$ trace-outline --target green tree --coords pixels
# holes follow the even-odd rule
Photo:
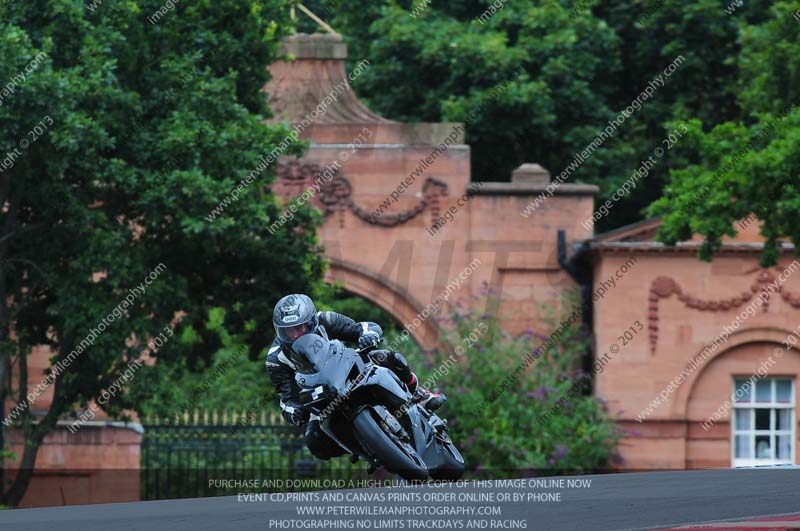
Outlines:
[[[351,61],[368,58],[373,68],[354,82],[356,91],[376,110],[390,118],[411,121],[463,121],[470,111],[490,99],[484,111],[467,126],[466,140],[472,147],[473,180],[505,180],[521,162],[540,162],[557,177],[580,152],[678,56],[685,57],[678,71],[587,160],[571,173],[569,179],[600,185],[599,202],[611,196],[667,135],[671,121],[700,116],[711,126],[736,116],[739,111],[734,95],[738,86],[737,37],[740,26],[763,17],[764,8],[757,3],[740,16],[727,16],[717,0],[646,0],[624,3],[555,1],[507,2],[492,14],[487,0],[463,0],[445,3],[393,0],[365,4],[350,0],[315,0],[312,7],[348,39]],[[641,219],[641,210],[660,196],[669,169],[686,163],[671,150],[636,189],[597,224],[600,231]],[[510,89],[499,98],[489,99],[490,90],[511,79]],[[308,32],[313,24],[301,21]],[[524,74],[514,74],[520,66]]]
[[[265,372],[264,355],[254,357],[250,355],[251,345],[247,340],[246,334],[232,335],[225,327],[227,311],[222,308],[210,308],[203,329],[218,336],[220,347],[208,360],[203,360],[198,368],[189,365],[190,356],[174,357],[170,360],[162,359],[156,364],[142,368],[130,387],[128,397],[140,415],[160,417],[168,422],[183,418],[185,413],[192,413],[196,410],[225,411],[241,414],[253,410],[261,411],[267,405],[277,405],[276,393]],[[175,340],[175,348],[189,351],[203,341],[201,335],[190,326],[186,326]]]
[[[621,65],[612,102],[614,109],[628,105],[642,89],[642,84],[662,71],[678,56],[684,57],[678,69],[624,128],[622,136],[630,154],[625,161],[622,175],[611,175],[602,185],[601,200],[610,195],[631,172],[657,148],[672,129],[671,122],[698,117],[709,127],[737,117],[740,111],[736,96],[739,85],[739,71],[736,59],[740,48],[738,40],[739,30],[749,22],[744,12],[732,17],[726,13],[718,0],[637,0],[632,2],[597,2],[591,12],[582,16],[597,16],[606,21],[625,45],[620,47]],[[661,196],[671,168],[681,167],[687,163],[679,151],[670,149],[630,195],[612,210],[608,218],[599,224],[601,230],[640,220],[643,209]],[[760,10],[748,1],[747,12],[757,16]]]
[[[261,163],[271,151],[300,154],[303,146],[291,140],[285,127],[264,125],[269,113],[260,90],[268,78],[267,65],[275,59],[281,37],[290,29],[288,2],[253,0],[204,0],[176,3],[172,11],[160,0],[85,2],[53,0],[0,3],[0,81],[15,80],[14,91],[4,91],[0,115],[0,153],[9,153],[0,169],[0,370],[0,403],[11,397],[20,407],[9,412],[4,422],[23,431],[25,443],[18,470],[1,503],[16,505],[25,493],[41,442],[62,417],[99,396],[167,325],[173,324],[178,337],[190,326],[201,339],[195,342],[168,341],[155,355],[170,362],[182,358],[190,368],[208,366],[222,345],[218,331],[204,327],[210,307],[226,308],[224,324],[231,335],[244,338],[253,357],[266,339],[261,323],[282,291],[312,289],[323,271],[315,234],[320,214],[305,208],[271,236],[266,228],[283,210],[266,186],[274,176],[272,166]],[[47,345],[53,352],[51,369],[41,376],[54,392],[51,408],[40,418],[28,406],[28,356],[35,345]],[[136,404],[119,395],[103,407],[112,415]],[[155,270],[161,271],[132,302],[125,298]],[[120,315],[95,337],[89,333],[114,310]],[[17,389],[10,388],[12,370],[19,376]],[[240,185],[248,175],[252,184]]]
[[[503,180],[522,162],[535,160],[558,174],[569,159],[592,139],[599,126],[616,114],[608,105],[614,71],[619,68],[618,38],[604,22],[590,17],[571,17],[569,8],[551,0],[543,3],[510,2],[486,21],[476,20],[487,7],[483,2],[432,3],[418,17],[411,17],[412,2],[381,2],[367,8],[355,1],[341,0],[333,12],[333,26],[349,40],[351,60],[370,59],[371,69],[356,81],[356,90],[377,110],[394,119],[409,121],[463,121],[470,111],[485,102],[490,103],[468,127],[466,141],[472,145],[473,176],[477,180]],[[596,159],[586,162],[584,176],[596,175],[607,155],[599,152]],[[501,98],[491,99],[488,93],[510,81],[510,85]]]
[[[739,97],[742,113],[738,119],[725,122],[708,130],[700,117],[689,122],[689,135],[681,143],[688,165],[672,171],[665,195],[650,207],[649,213],[664,217],[659,237],[668,244],[688,239],[694,234],[702,234],[704,241],[699,256],[709,261],[722,242],[722,236],[736,236],[736,221],[755,213],[761,224],[761,233],[767,241],[760,261],[763,266],[775,265],[780,254],[779,243],[787,239],[800,246],[800,228],[797,223],[800,206],[800,188],[797,177],[800,172],[800,35],[797,29],[798,21],[791,16],[800,6],[800,1],[777,2],[770,10],[771,16],[761,24],[744,28],[741,38],[742,50],[738,61],[743,81]]]

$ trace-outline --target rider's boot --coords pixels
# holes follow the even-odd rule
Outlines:
[[[433,392],[424,388],[419,385],[416,375],[412,372],[411,375],[411,379],[407,384],[410,391],[414,396],[415,401],[430,411],[438,410],[446,401],[446,397],[443,393]]]
[[[414,396],[413,400],[421,405],[430,411],[434,411],[441,407],[445,402],[446,398],[443,394],[432,392],[419,386],[417,377],[411,370],[409,364],[399,352],[389,351],[384,351],[383,358],[380,363],[394,372],[401,380],[405,382],[409,390]]]

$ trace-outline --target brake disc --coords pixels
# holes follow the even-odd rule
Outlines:
[[[416,452],[410,442],[410,436],[395,419],[399,431],[397,432],[390,427],[384,420],[381,421],[381,425],[392,440],[399,446],[412,455]]]

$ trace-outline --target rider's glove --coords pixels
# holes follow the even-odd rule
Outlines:
[[[378,344],[381,339],[381,337],[379,333],[373,330],[367,330],[360,335],[358,343],[359,348],[364,348],[370,346],[374,346]]]
[[[281,403],[282,413],[285,420],[295,426],[301,426],[307,422],[309,418],[309,411],[302,406],[299,401],[293,400],[285,404]]]

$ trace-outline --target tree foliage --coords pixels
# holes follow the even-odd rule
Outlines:
[[[188,357],[177,357],[167,362],[161,360],[155,364],[142,368],[129,390],[129,398],[140,416],[157,416],[169,422],[182,420],[185,414],[197,411],[227,411],[250,417],[268,406],[273,406],[277,410],[277,392],[265,376],[264,355],[251,356],[252,342],[248,342],[245,334],[232,335],[225,326],[227,310],[220,308],[209,308],[202,331],[217,335],[220,347],[208,360],[203,360],[200,367],[191,367]],[[203,341],[200,333],[190,326],[186,326],[175,340],[175,348],[189,350]]]
[[[267,334],[258,326],[283,291],[313,288],[322,271],[315,233],[320,214],[304,209],[272,236],[266,229],[282,209],[266,187],[274,175],[269,166],[210,222],[208,216],[288,133],[285,127],[264,125],[268,113],[261,90],[269,75],[265,67],[275,59],[280,39],[291,27],[286,1],[204,0],[177,3],[153,23],[153,16],[165,3],[156,0],[99,2],[35,0],[0,4],[0,80],[18,80],[13,93],[5,94],[0,111],[0,153],[19,152],[0,172],[0,300],[2,401],[8,396],[24,406],[12,424],[22,430],[26,443],[14,482],[5,494],[5,503],[15,505],[23,495],[43,439],[63,416],[97,398],[166,326],[175,326],[176,336],[191,327],[202,339],[194,342],[168,341],[155,355],[166,364],[181,358],[189,368],[207,366],[222,345],[217,332],[204,326],[210,307],[226,308],[225,327],[251,345],[253,357]],[[47,388],[55,391],[49,412],[38,418],[27,404],[28,355],[36,344],[51,348],[53,366],[79,348],[80,352]],[[89,343],[85,338],[161,263],[164,271],[100,334]],[[104,407],[112,414],[134,405],[119,395]],[[284,152],[298,154],[303,146],[293,141]],[[17,389],[9,389],[12,371],[19,376]]]
[[[568,178],[601,187],[599,202],[609,198],[666,136],[670,122],[698,117],[711,126],[736,116],[739,108],[734,96],[738,87],[737,36],[740,26],[765,17],[761,5],[749,6],[745,17],[727,16],[717,0],[640,0],[624,3],[555,1],[504,2],[502,9],[489,9],[496,2],[472,0],[440,3],[405,0],[385,0],[367,5],[351,0],[318,0],[308,3],[348,39],[351,61],[368,58],[372,67],[354,83],[356,90],[374,109],[392,119],[412,121],[460,121],[498,85],[511,80],[511,89],[491,103],[467,128],[466,141],[471,145],[473,180],[507,180],[512,170],[524,162],[537,162],[549,169],[554,179],[640,92],[680,54],[685,60],[677,72],[626,123]],[[641,210],[660,196],[669,168],[685,163],[669,152],[638,187],[597,224],[600,231],[641,219]],[[513,74],[520,66],[525,70],[523,75]],[[311,23],[301,29],[312,31]]]
[[[741,109],[740,116],[709,129],[707,122],[697,118],[690,123],[690,134],[682,146],[688,164],[672,171],[664,196],[650,207],[649,213],[664,216],[660,236],[667,244],[685,240],[695,233],[701,234],[705,240],[700,252],[701,259],[709,259],[722,243],[722,236],[736,236],[735,222],[754,213],[761,223],[761,234],[767,239],[761,261],[763,266],[775,265],[780,254],[779,243],[787,239],[800,246],[800,230],[797,223],[800,201],[800,36],[797,19],[791,15],[800,8],[800,1],[776,2],[764,23],[749,26],[742,31],[739,61],[742,77],[738,99]]]

